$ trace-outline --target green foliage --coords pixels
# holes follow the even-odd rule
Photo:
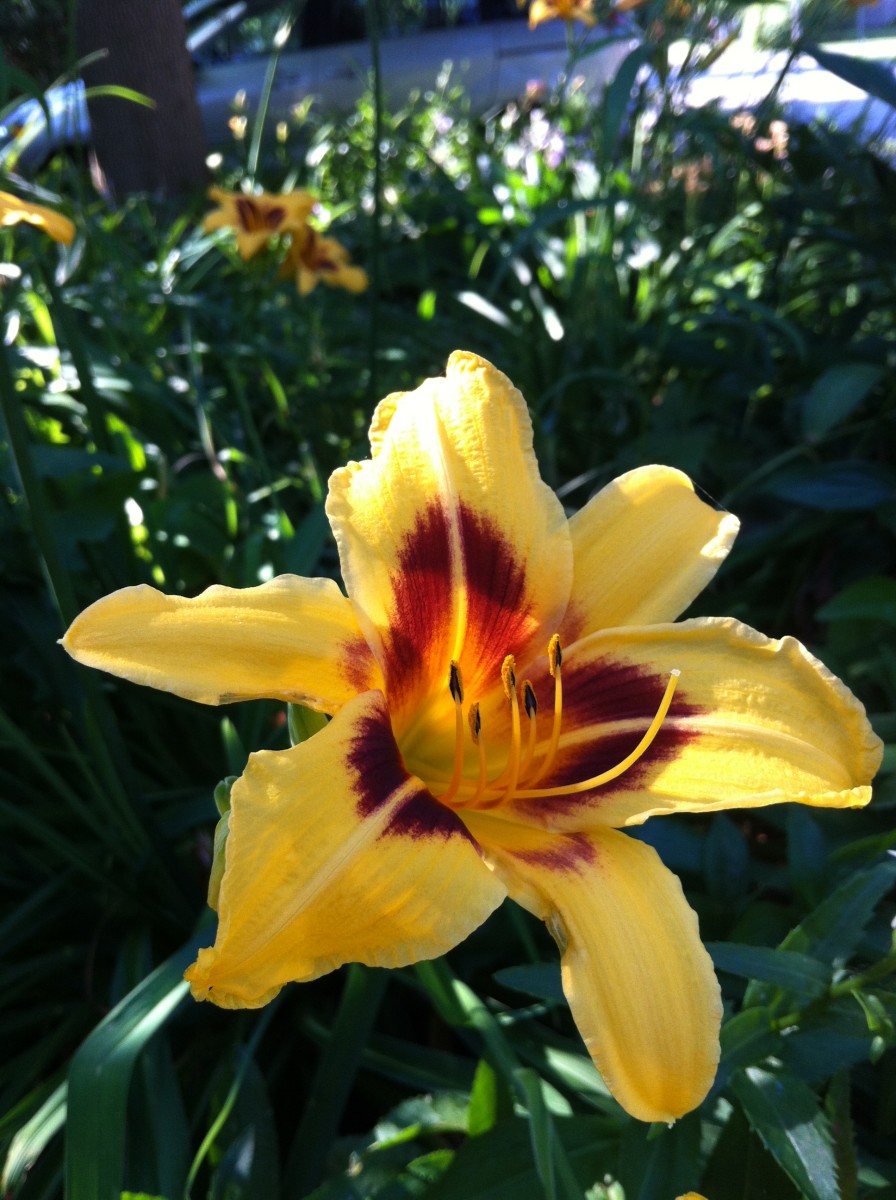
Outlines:
[[[57,254],[34,229],[2,230],[0,385],[6,432],[0,447],[0,577],[4,692],[0,720],[2,799],[0,1111],[4,1195],[27,1200],[67,1200],[300,1197],[660,1200],[696,1188],[717,1200],[851,1200],[894,1195],[896,963],[892,936],[896,703],[896,291],[893,169],[869,150],[819,127],[774,127],[774,106],[743,120],[680,107],[683,79],[713,52],[712,20],[724,6],[694,4],[691,63],[669,70],[672,29],[634,51],[597,109],[571,85],[476,122],[445,77],[441,90],[383,118],[377,159],[370,97],[343,121],[310,114],[258,160],[257,178],[272,191],[298,184],[319,192],[321,215],[377,280],[376,295],[358,298],[322,286],[302,301],[266,253],[246,265],[226,237],[201,232],[202,198],[184,212],[141,197],[111,212],[72,164],[52,164],[39,182],[80,224],[75,247]],[[214,824],[249,753],[313,735],[316,716],[265,702],[211,711],[77,669],[54,644],[70,615],[109,590],[141,582],[189,595],[214,582],[247,587],[279,573],[334,574],[338,566],[322,508],[329,471],[363,451],[372,403],[439,370],[454,347],[478,350],[508,371],[531,403],[543,472],[572,510],[615,474],[649,460],[680,466],[744,521],[734,556],[694,611],[731,613],[771,633],[799,635],[865,700],[891,750],[868,811],[766,810],[649,823],[642,835],[682,877],[721,977],[726,1008],[718,1083],[701,1109],[670,1128],[645,1128],[620,1111],[586,1053],[562,998],[555,949],[543,928],[509,903],[446,961],[384,974],[356,967],[290,990],[263,1012],[224,1013],[187,1001],[180,974],[192,951],[215,855]],[[219,170],[225,186],[241,177],[244,140]]]

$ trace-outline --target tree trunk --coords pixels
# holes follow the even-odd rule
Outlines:
[[[79,58],[102,50],[109,53],[84,67],[83,75],[87,88],[105,83],[126,86],[153,99],[154,109],[117,97],[95,97],[88,100],[95,155],[111,191],[117,198],[136,191],[170,195],[201,188],[205,182],[204,137],[195,91],[192,65],[186,46],[186,33],[180,0],[78,0],[76,29]]]

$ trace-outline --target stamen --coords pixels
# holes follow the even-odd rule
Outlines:
[[[456,661],[452,661],[450,666],[449,679],[449,690],[455,705],[455,744],[452,774],[447,789],[438,799],[443,803],[450,803],[457,793],[461,783],[463,767],[463,687],[460,666]]]
[[[449,690],[452,697],[456,704],[463,704],[464,695],[461,669],[459,663],[452,661],[450,665],[449,686]]]
[[[554,762],[558,749],[560,736],[562,716],[562,652],[559,634],[554,634],[550,640],[548,650],[548,660],[549,670],[555,685],[553,718],[551,736],[545,758],[535,778],[536,783],[548,774]]]
[[[680,675],[680,670],[676,669],[672,671],[659,707],[650,725],[635,749],[618,764],[614,767],[582,782],[541,789],[525,789],[514,792],[514,798],[527,799],[537,799],[576,794],[594,789],[620,776],[642,757],[654,740],[669,710]]]
[[[549,665],[549,670],[552,677],[556,676],[562,664],[562,655],[561,644],[559,634],[554,634],[550,639],[548,651]]]
[[[511,792],[515,789],[519,779],[521,763],[521,728],[518,693],[516,689],[515,660],[513,655],[507,655],[500,670],[505,693],[511,704],[511,721],[512,725],[511,746],[507,762],[504,769],[499,776],[488,784],[488,789],[500,789],[496,797],[486,802],[482,807],[489,808],[499,803],[505,792]]]
[[[515,674],[515,660],[513,655],[507,655],[502,663],[501,672],[502,685],[507,699],[510,700],[515,694],[516,683]]]
[[[486,771],[487,767],[485,753],[484,737],[482,731],[479,702],[475,702],[469,707],[468,718],[472,739],[478,750],[478,759],[479,767],[477,787],[471,802],[472,807],[478,806],[486,789]]]
[[[531,681],[525,680],[522,685],[525,711],[529,721],[527,743],[521,766],[521,774],[525,775],[531,764],[534,753],[536,738],[536,718],[538,706],[537,701]]]

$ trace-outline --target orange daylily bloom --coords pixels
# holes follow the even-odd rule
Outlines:
[[[281,275],[285,277],[295,275],[298,292],[303,296],[309,294],[321,280],[328,285],[342,287],[354,293],[360,293],[368,287],[368,278],[364,269],[351,265],[348,251],[336,239],[324,236],[309,226],[299,235],[295,235],[281,270]]]
[[[306,229],[306,222],[317,201],[314,195],[302,190],[281,194],[262,193],[255,195],[229,192],[219,187],[212,187],[207,194],[219,206],[205,216],[202,227],[208,232],[220,228],[231,228],[235,229],[238,252],[245,261],[251,259],[276,235],[287,233],[300,234]]]
[[[57,242],[69,246],[74,238],[76,228],[70,219],[50,208],[24,200],[10,193],[0,192],[0,227],[10,226],[23,222],[41,229]]]
[[[392,967],[444,954],[480,925],[508,894],[544,921],[561,949],[563,986],[576,1023],[609,1088],[627,1111],[644,1121],[671,1121],[699,1105],[713,1082],[719,1055],[720,991],[680,883],[650,846],[623,831],[653,816],[790,802],[838,808],[865,805],[882,752],[859,701],[792,637],[774,641],[731,618],[676,619],[713,576],[732,545],[739,523],[701,500],[682,472],[661,465],[636,468],[607,486],[571,519],[538,473],[527,403],[504,375],[474,354],[456,352],[443,376],[381,401],[372,420],[370,459],[334,472],[326,508],[336,538],[347,595],[331,580],[284,576],[245,590],[214,586],[193,600],[132,586],[97,601],[72,623],[63,644],[79,662],[210,705],[270,696],[332,715],[320,732],[290,749],[252,754],[219,827],[210,901],[219,914],[217,936],[186,973],[195,997],[233,1008],[263,1006],[288,982],[312,979],[349,961]]]

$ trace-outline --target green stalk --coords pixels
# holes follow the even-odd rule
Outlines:
[[[377,374],[381,278],[381,241],[382,179],[382,126],[383,108],[378,0],[367,0],[368,30],[371,49],[372,83],[374,111],[374,146],[373,207],[370,247],[370,317],[368,335],[368,396],[371,408],[380,398]]]
[[[304,5],[304,0],[298,0],[293,9],[293,15],[282,22],[275,37],[273,50],[268,61],[266,73],[256,112],[247,159],[247,176],[254,184],[257,171],[262,137],[270,103],[270,99],[281,55],[288,39],[295,21],[299,19]]]
[[[283,1195],[298,1197],[306,1195],[319,1183],[330,1146],[335,1136],[365,1048],[378,1013],[389,976],[385,970],[374,970],[357,963],[348,965],[343,993],[327,1042],[322,1048],[314,1080],[308,1094],[307,1103],[289,1155]]]

